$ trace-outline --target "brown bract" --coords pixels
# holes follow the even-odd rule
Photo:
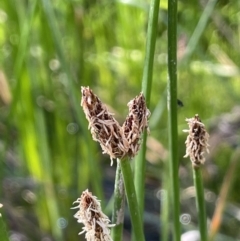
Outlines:
[[[82,95],[81,106],[82,106],[87,119],[89,123],[89,128],[94,140],[99,142],[102,148],[103,152],[109,154],[111,160],[118,158],[120,159],[126,156],[133,157],[137,154],[140,144],[141,135],[145,128],[148,128],[148,119],[150,115],[150,111],[147,109],[145,99],[142,93],[141,93],[128,103],[129,113],[122,127],[119,124],[98,97],[95,95],[89,87],[81,87]]]
[[[209,136],[209,135],[206,130],[204,125],[201,121],[198,115],[196,114],[194,118],[186,119],[186,122],[187,120],[189,126],[189,130],[182,130],[189,133],[186,142],[185,141],[186,147],[186,153],[184,157],[190,157],[190,159],[195,167],[198,167],[205,162],[205,158],[204,156],[205,152],[209,152],[208,148],[209,146],[208,142]]]

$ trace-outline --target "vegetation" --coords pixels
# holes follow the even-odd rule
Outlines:
[[[0,1],[0,164],[0,178],[1,182],[0,201],[3,205],[0,211],[2,215],[0,226],[1,233],[6,233],[2,228],[6,226],[10,238],[20,240],[84,240],[84,235],[77,236],[82,227],[73,216],[75,212],[69,208],[87,187],[101,202],[103,211],[110,217],[112,212],[115,174],[117,162],[111,167],[108,155],[102,155],[100,146],[92,140],[84,114],[80,106],[81,94],[81,86],[89,86],[115,114],[115,118],[122,124],[128,112],[127,103],[142,91],[142,77],[144,72],[149,11],[150,1],[87,1],[82,0],[58,1],[41,0],[23,1]],[[210,136],[210,154],[206,156],[206,161],[201,170],[210,236],[211,240],[240,240],[240,221],[238,216],[240,199],[239,192],[239,152],[239,136],[240,56],[240,1],[210,1],[178,1],[177,26],[177,48],[175,52],[178,60],[177,71],[177,97],[184,105],[177,108],[177,117],[174,124],[179,138],[174,140],[178,146],[178,152],[174,154],[179,164],[179,177],[174,176],[179,186],[180,233],[186,235],[192,230],[198,230],[199,223],[193,188],[192,166],[190,160],[184,159],[186,134],[181,131],[188,128],[185,119],[199,114]],[[166,240],[175,236],[172,206],[168,203],[172,190],[170,170],[168,157],[169,141],[167,99],[168,65],[167,59],[168,45],[171,34],[167,34],[168,17],[167,0],[161,0],[160,5],[152,77],[151,100],[148,92],[147,104],[152,114],[150,118],[150,134],[147,138],[145,171],[145,203],[139,204],[144,210],[144,232],[146,240]],[[123,240],[130,240],[129,211],[126,207]],[[137,198],[144,194],[141,184],[136,192]]]

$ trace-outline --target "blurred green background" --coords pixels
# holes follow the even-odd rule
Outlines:
[[[111,204],[110,199],[113,192],[116,162],[111,168],[108,156],[101,154],[101,149],[92,139],[87,129],[88,125],[80,105],[80,86],[90,86],[103,102],[107,104],[121,124],[127,115],[127,102],[141,92],[141,83],[144,61],[149,1],[125,0],[116,1],[102,0],[7,0],[0,2],[0,154],[1,161],[0,176],[1,183],[0,201],[4,206],[1,210],[11,240],[17,241],[84,240],[84,235],[78,236],[82,227],[73,216],[76,210],[71,210],[72,204],[81,194],[87,188],[100,199],[104,210],[110,216]],[[239,184],[240,158],[238,150],[240,142],[240,73],[239,69],[240,57],[240,2],[233,0],[215,1],[178,1],[178,95],[184,106],[179,108],[179,173],[181,192],[181,211],[182,233],[197,229],[197,215],[195,205],[190,160],[183,159],[186,135],[181,131],[188,128],[184,118],[189,118],[198,113],[210,132],[210,151],[204,169],[204,182],[206,193],[207,215],[210,223],[220,194],[224,194],[221,203],[225,205],[225,210],[220,212],[222,219],[219,240],[240,240],[240,199]],[[161,228],[159,221],[160,204],[167,190],[168,180],[164,175],[166,168],[168,143],[167,132],[167,96],[166,92],[167,76],[167,0],[162,0],[160,6],[151,100],[149,108],[152,113],[150,121],[151,134],[148,139],[146,185],[145,229],[147,241],[160,240]],[[124,240],[130,240],[129,217],[126,211]],[[222,187],[227,184],[227,191]]]

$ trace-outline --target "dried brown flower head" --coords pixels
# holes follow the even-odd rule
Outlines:
[[[142,93],[136,97],[128,103],[129,109],[129,113],[122,127],[119,124],[114,118],[112,113],[110,113],[106,107],[96,95],[92,91],[89,87],[81,87],[82,95],[81,106],[82,106],[87,119],[89,122],[89,128],[94,140],[99,142],[102,148],[103,152],[109,154],[111,159],[122,158],[127,155],[130,157],[134,157],[137,153],[139,149],[140,145],[140,141],[141,135],[145,128],[148,128],[148,119],[150,115],[150,111],[147,109],[145,99]]]
[[[150,116],[150,111],[147,109],[145,99],[143,93],[139,93],[141,94],[137,96],[132,100],[128,103],[129,111],[129,113],[123,125],[124,134],[127,139],[129,146],[128,154],[130,157],[134,157],[137,153],[140,147],[141,134],[147,127],[147,129],[149,133],[148,123],[148,119]]]
[[[80,198],[76,199],[78,200],[73,203],[78,203],[78,206],[74,207],[74,209],[79,208],[78,212],[73,217],[77,218],[79,223],[83,223],[84,224],[83,231],[78,234],[86,233],[85,237],[87,241],[112,241],[109,228],[115,226],[114,224],[110,225],[110,221],[108,217],[101,211],[100,201],[87,190],[85,190],[82,194]]]
[[[118,122],[114,119],[113,115],[108,111],[106,107],[96,95],[92,91],[89,87],[82,87],[81,92],[82,90],[82,97],[81,106],[82,106],[87,119],[89,122],[89,128],[94,140],[99,142],[102,148],[103,152],[109,154],[111,160],[113,159],[120,158],[124,157],[127,152],[129,148],[129,145],[124,135],[121,127]]]
[[[201,121],[198,115],[196,113],[195,117],[185,120],[187,121],[189,126],[189,130],[182,130],[189,133],[186,142],[185,141],[186,147],[186,153],[184,157],[190,157],[190,159],[195,167],[198,167],[205,162],[205,158],[204,155],[205,151],[209,152],[208,148],[209,146],[208,142],[209,136],[209,135],[206,131],[204,124]]]

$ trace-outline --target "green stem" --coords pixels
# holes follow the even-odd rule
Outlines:
[[[148,24],[147,34],[146,47],[146,54],[145,58],[143,74],[142,83],[142,90],[145,96],[147,105],[149,105],[150,101],[151,88],[152,82],[153,64],[154,60],[154,56],[156,40],[158,24],[159,5],[160,1],[161,0],[151,0],[149,15]]]
[[[117,160],[117,165],[115,181],[114,194],[114,200],[112,218],[112,223],[115,224],[114,228],[112,228],[112,239],[115,241],[120,241],[122,240],[123,226],[124,216],[125,196],[125,192],[122,174],[121,170],[121,166],[120,164],[121,160]]]
[[[149,107],[150,101],[150,97],[152,81],[153,66],[155,47],[157,30],[158,20],[159,4],[160,0],[151,0],[149,16],[148,23],[147,40],[146,45],[146,53],[144,67],[142,82],[142,91],[145,97],[147,106]],[[136,158],[135,167],[135,174],[134,179],[136,190],[137,199],[139,204],[139,207],[141,218],[143,214],[144,202],[144,193],[145,187],[144,189],[145,177],[145,168],[146,143],[147,135],[144,131],[143,136],[142,147],[139,154]]]
[[[145,240],[143,230],[143,225],[140,213],[135,190],[133,179],[133,176],[130,164],[130,161],[126,158],[121,160],[120,159],[121,168],[124,182],[126,195],[129,209],[130,213],[132,228],[134,235],[135,239],[138,241],[143,241]]]
[[[171,187],[170,190],[170,199],[172,207],[173,223],[174,224],[173,231],[173,236],[175,241],[180,241],[180,237],[179,206],[179,184],[178,169],[179,165],[178,156],[178,133],[177,110],[177,0],[168,0],[168,72],[169,76],[168,87],[168,105],[169,109],[168,113],[169,139],[169,162]]]
[[[205,202],[203,184],[201,172],[201,168],[193,167],[193,172],[194,182],[196,193],[196,203],[198,215],[199,225],[201,240],[202,241],[207,241],[207,228],[206,217]]]

